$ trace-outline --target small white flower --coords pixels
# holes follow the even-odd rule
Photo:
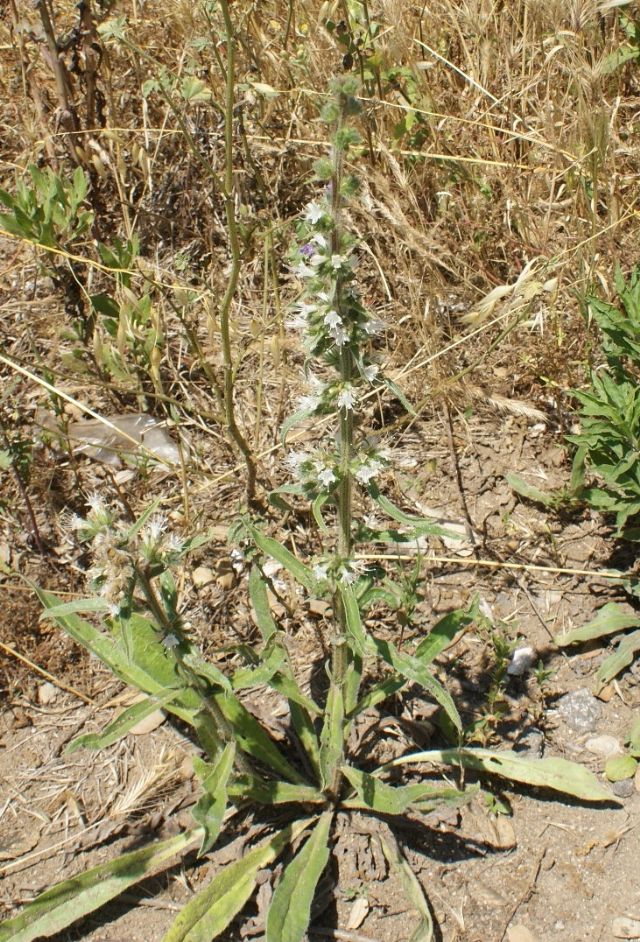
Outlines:
[[[330,329],[330,334],[334,341],[337,347],[342,347],[348,340],[348,335],[346,331],[343,326],[337,326],[331,330]]]
[[[355,472],[355,476],[357,480],[364,484],[366,484],[378,474],[382,466],[379,462],[374,459],[360,466]]]
[[[159,539],[163,532],[166,528],[167,524],[166,518],[161,515],[156,515],[149,520],[146,527],[149,541],[155,542]]]
[[[293,305],[294,310],[296,311],[304,317],[306,317],[316,312],[317,310],[317,304],[301,301],[297,302]]]
[[[306,208],[304,219],[315,225],[325,216],[325,212],[319,204],[315,202],[310,202]]]
[[[326,249],[328,245],[327,240],[321,233],[317,233],[312,237],[311,242],[321,247],[322,248]]]
[[[314,269],[307,265],[301,262],[293,268],[293,273],[298,277],[303,279],[307,278],[311,278],[315,277],[315,273]]]
[[[331,257],[331,265],[334,270],[338,270],[345,264],[346,260],[344,257],[338,254],[333,254]]]
[[[342,571],[340,577],[340,581],[345,585],[349,586],[353,584],[356,580],[356,574],[352,571],[345,567]]]
[[[325,487],[329,486],[337,481],[337,479],[332,469],[325,467],[320,470],[318,474],[318,478],[321,484]]]
[[[113,602],[109,604],[109,615],[113,618],[117,618],[120,614],[120,606],[116,603]]]
[[[285,462],[291,471],[297,474],[300,472],[301,467],[309,458],[308,454],[303,451],[292,451],[285,457]]]
[[[174,634],[170,633],[165,636],[162,641],[163,646],[168,649],[173,649],[177,647],[180,643],[180,639]]]
[[[306,319],[302,316],[295,316],[286,320],[286,328],[294,330],[302,330],[306,329],[308,325]]]
[[[334,310],[329,310],[324,318],[324,322],[327,327],[329,327],[330,331],[335,329],[335,328],[344,325],[341,316]]]
[[[179,553],[183,551],[185,544],[186,543],[175,534],[170,534],[167,538],[165,543],[165,547],[167,552],[174,553]]]
[[[363,373],[366,380],[371,383],[377,376],[379,372],[379,366],[376,364],[370,364],[364,368]]]
[[[320,404],[321,399],[317,396],[303,396],[298,399],[298,409],[301,411],[308,411],[312,412],[316,410]]]
[[[320,581],[327,580],[328,576],[328,570],[326,565],[316,564],[313,569],[313,574],[316,579]]]
[[[96,492],[94,492],[88,497],[87,502],[93,515],[102,516],[107,512],[107,506],[103,497]]]
[[[346,385],[339,394],[337,398],[337,404],[339,408],[348,410],[352,409],[356,401],[356,393],[352,386]]]

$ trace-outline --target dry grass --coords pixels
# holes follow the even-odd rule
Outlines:
[[[422,7],[404,2],[302,4],[237,4],[232,8],[239,44],[235,90],[234,181],[243,263],[231,317],[238,421],[258,458],[259,478],[270,485],[282,478],[275,446],[279,424],[293,406],[303,355],[284,325],[287,301],[296,293],[284,261],[298,211],[313,192],[310,163],[326,149],[316,111],[331,77],[342,69],[345,49],[323,26],[327,18],[343,22],[355,41],[353,70],[366,69],[362,199],[352,209],[352,223],[364,241],[360,265],[365,299],[389,323],[386,355],[426,418],[444,397],[458,407],[483,401],[516,413],[548,406],[554,388],[579,383],[591,347],[577,298],[594,282],[609,291],[615,264],[632,265],[637,241],[637,65],[608,70],[611,55],[625,42],[620,16],[635,9],[587,0],[571,2],[440,0]],[[153,488],[174,508],[177,527],[213,518],[224,523],[243,497],[237,454],[225,434],[217,392],[222,366],[218,312],[228,273],[229,251],[221,183],[224,161],[224,47],[216,15],[204,3],[133,1],[95,7],[83,34],[75,33],[77,9],[69,0],[48,0],[70,82],[69,99],[76,111],[76,132],[67,134],[60,93],[34,9],[22,0],[12,0],[0,29],[1,183],[10,191],[31,162],[69,175],[77,162],[89,173],[96,225],[88,237],[47,258],[77,282],[81,304],[88,294],[113,290],[113,273],[100,260],[94,241],[139,236],[142,250],[130,286],[136,297],[148,292],[160,341],[151,364],[134,366],[127,380],[94,368],[91,357],[106,339],[99,326],[83,372],[71,371],[68,289],[41,275],[48,254],[7,235],[2,240],[0,344],[11,359],[103,415],[142,410],[172,418],[192,445],[190,462],[177,473],[153,478],[127,495],[140,506]],[[47,464],[31,477],[45,536],[56,543],[56,512],[79,501],[103,473],[71,461],[62,474]],[[29,439],[36,407],[52,407],[47,390],[4,365],[3,423]],[[201,80],[205,96],[186,103],[176,90],[148,92],[145,84],[164,75],[174,81]],[[127,21],[124,41],[106,40],[92,30],[121,16]],[[2,514],[10,533],[25,517],[12,495]],[[398,415],[382,409],[384,423]]]

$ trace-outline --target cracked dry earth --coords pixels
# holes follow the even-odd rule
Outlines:
[[[481,742],[518,748],[525,754],[568,757],[600,773],[605,762],[593,742],[608,736],[622,744],[640,702],[640,671],[632,667],[598,698],[593,697],[594,675],[605,654],[600,646],[559,651],[551,637],[588,621],[605,601],[626,601],[622,590],[597,572],[611,565],[613,543],[601,518],[587,512],[561,518],[515,497],[504,476],[513,471],[543,490],[565,484],[569,471],[559,436],[519,418],[483,414],[457,425],[454,441],[461,488],[456,483],[454,457],[441,430],[424,426],[404,438],[394,498],[411,512],[431,512],[474,530],[477,556],[493,565],[474,566],[474,546],[431,544],[428,551],[450,561],[428,562],[412,632],[424,633],[435,618],[478,597],[489,627],[465,632],[437,663],[467,723],[477,722]],[[539,790],[509,787],[496,781],[490,784],[491,803],[480,796],[461,809],[393,823],[393,834],[426,892],[438,924],[436,938],[446,942],[609,942],[640,925],[639,840],[640,785],[626,782],[610,805],[590,806]],[[56,676],[78,686],[93,702],[86,703],[28,673],[12,681],[1,718],[0,901],[4,917],[50,885],[155,837],[166,837],[189,823],[189,807],[198,796],[190,759],[195,747],[168,719],[97,754],[81,751],[66,755],[63,748],[76,734],[101,728],[129,698],[102,668],[81,658],[74,664],[55,663]],[[381,825],[358,815],[338,817],[336,849],[322,883],[309,938],[366,942],[408,941],[418,920],[380,849]],[[154,942],[160,940],[181,908],[225,860],[236,859],[260,827],[248,810],[232,815],[223,846],[193,867],[178,866],[148,880],[116,902],[55,938],[59,942]],[[437,742],[432,705],[415,690],[370,719],[360,745],[382,760]],[[498,701],[489,710],[496,636],[534,649],[536,666],[520,676],[507,676]],[[276,872],[264,872],[247,918],[233,925],[225,940],[260,939]],[[310,605],[290,642],[294,659],[308,664],[318,657],[317,640],[324,612]],[[185,585],[203,619],[220,610],[220,585],[194,586],[187,576]],[[229,550],[220,542],[209,545],[192,564],[218,571]],[[38,616],[24,599],[12,599],[11,633],[19,623]],[[247,598],[243,577],[238,577],[233,598]],[[238,602],[248,639],[253,635],[248,613]],[[502,569],[497,562],[517,563],[540,568]],[[285,736],[283,722],[273,723],[274,735]],[[382,622],[379,631],[396,630]]]

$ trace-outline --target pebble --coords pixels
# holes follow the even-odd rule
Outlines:
[[[192,580],[195,587],[198,588],[204,587],[214,581],[215,575],[212,570],[206,567],[198,567],[192,571]]]
[[[628,798],[632,796],[635,790],[634,779],[629,778],[613,783],[612,788],[613,793],[619,798]]]
[[[510,663],[507,668],[507,674],[511,676],[521,676],[528,672],[535,663],[537,654],[533,647],[528,646],[516,649],[512,654]]]
[[[558,702],[557,712],[566,723],[576,732],[589,732],[594,731],[601,714],[601,705],[586,687],[579,689],[563,696]]]
[[[606,758],[617,755],[623,754],[624,750],[621,744],[615,737],[608,735],[591,736],[585,743],[585,749],[594,754]]]
[[[51,703],[57,698],[59,692],[57,687],[53,684],[49,682],[45,682],[38,686],[37,691],[37,699],[39,704],[43,706],[49,705]]]
[[[539,729],[535,727],[531,727],[522,734],[514,745],[514,752],[521,753],[531,758],[541,758],[544,750],[544,733]]]
[[[640,920],[624,917],[619,917],[613,920],[612,927],[612,933],[615,938],[620,939],[640,939]]]

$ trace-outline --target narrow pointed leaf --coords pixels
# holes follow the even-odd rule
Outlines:
[[[344,802],[345,807],[361,807],[384,814],[395,815],[402,815],[413,806],[426,813],[443,804],[457,806],[470,800],[477,787],[465,792],[456,789],[434,786],[431,782],[414,784],[403,786],[393,786],[383,782],[380,778],[347,765],[344,765],[342,771],[359,796],[359,802],[349,799]]]
[[[547,788],[588,801],[617,801],[613,795],[600,784],[594,774],[585,767],[561,758],[525,759],[508,750],[497,752],[485,749],[460,748],[458,749],[434,750],[404,756],[391,762],[392,766],[404,764],[427,763],[456,765],[499,776],[509,780],[538,787]]]
[[[255,889],[258,872],[272,863],[292,840],[308,827],[310,822],[306,820],[295,824],[271,836],[243,857],[221,870],[205,888],[201,891],[183,908],[171,927],[161,942],[210,942],[223,932],[237,914],[244,906]]]
[[[325,717],[320,740],[320,766],[323,784],[326,787],[330,785],[333,779],[336,768],[341,764],[344,748],[344,708],[342,690],[333,682],[329,691],[325,713]]]
[[[624,669],[632,664],[636,653],[640,650],[640,631],[635,631],[621,639],[615,652],[604,661],[598,671],[596,678],[599,690],[605,686]]]
[[[367,640],[366,633],[363,627],[357,600],[352,588],[340,582],[338,584],[338,590],[344,610],[348,638],[351,646],[360,656],[364,656],[367,646]]]
[[[192,814],[194,819],[202,828],[204,832],[198,856],[206,854],[214,845],[219,834],[223,818],[227,807],[228,797],[227,785],[234,766],[235,752],[235,743],[228,743],[219,758],[212,767],[199,760],[202,771],[206,773],[203,778],[202,784],[204,792],[193,809]]]
[[[129,853],[55,885],[26,906],[18,916],[0,925],[0,942],[27,942],[59,933],[81,918],[94,911],[140,881],[168,865],[179,854],[196,845],[202,834],[199,828]]]
[[[133,705],[125,710],[99,733],[84,734],[74,739],[64,751],[68,754],[82,747],[95,750],[104,748],[111,745],[126,736],[133,727],[156,711],[169,703],[178,696],[180,691],[176,690],[170,690],[163,693],[146,699]]]
[[[255,543],[261,551],[283,565],[293,576],[299,584],[303,586],[311,593],[315,592],[317,584],[310,569],[281,544],[272,538],[267,536],[256,528],[249,525],[248,528]]]
[[[410,937],[409,942],[432,942],[434,929],[432,916],[422,887],[413,871],[401,852],[395,840],[389,841],[382,834],[380,838],[383,851],[392,869],[396,872],[402,883],[407,897],[412,907],[416,909],[420,915],[420,922]]]
[[[251,569],[248,582],[249,584],[249,591],[258,626],[264,641],[268,641],[270,637],[278,632],[278,627],[271,612],[268,598],[267,589],[263,577],[258,566],[253,565]]]
[[[623,608],[615,603],[607,603],[597,613],[594,619],[584,626],[564,634],[557,635],[554,639],[555,643],[562,647],[578,642],[587,641],[618,632],[627,628],[640,626],[640,618],[632,612]]]
[[[302,848],[287,866],[273,896],[267,919],[266,942],[301,942],[309,924],[311,907],[317,884],[327,864],[329,856],[328,838],[334,812],[328,811],[322,815]]]
[[[429,633],[418,645],[413,656],[426,665],[432,663],[453,641],[458,632],[473,622],[478,615],[475,604],[469,611],[456,610],[448,614],[438,621]]]
[[[326,800],[324,795],[316,788],[312,786],[295,785],[287,782],[261,779],[244,773],[234,777],[228,788],[229,795],[234,799],[244,799],[266,805],[278,805],[292,803],[308,803],[313,804],[322,803]]]

